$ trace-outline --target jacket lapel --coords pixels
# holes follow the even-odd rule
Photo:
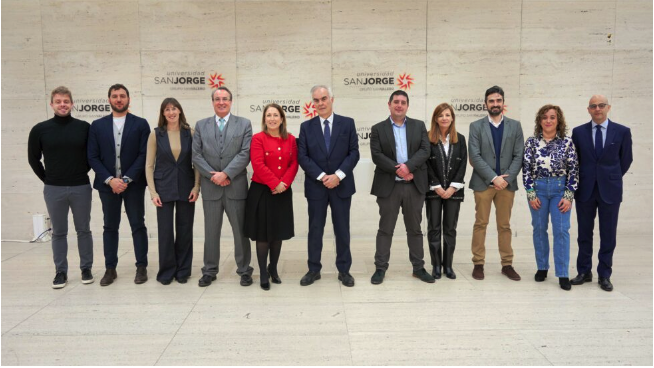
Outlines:
[[[494,153],[495,151],[494,142],[492,136],[490,125],[489,121],[488,123],[488,118],[484,118],[482,126],[482,130],[483,130],[493,150]]]
[[[397,161],[397,157],[395,139],[393,128],[391,125],[392,124],[390,116],[388,119],[384,121],[384,124],[382,124],[382,129],[385,133],[386,137],[386,139],[391,149],[392,156],[391,158],[395,161]]]
[[[320,117],[316,116],[311,124],[313,132],[312,132],[314,136],[318,139],[318,144],[321,148],[327,158],[329,154],[325,145],[324,138],[324,134],[320,121]],[[332,146],[331,140],[330,142],[330,146]]]
[[[411,155],[412,157],[414,139],[413,138],[415,130],[415,125],[411,119],[407,118],[406,119],[405,123],[406,125],[406,130],[407,152],[407,160]]]
[[[112,115],[108,115],[110,116],[107,116],[106,120],[102,128],[105,132],[104,136],[106,136],[108,141],[110,141],[110,147],[115,156],[115,147],[114,128],[113,119]],[[122,144],[122,139],[121,142]]]
[[[587,137],[588,144],[587,146],[589,150],[590,150],[592,155],[596,160],[600,158],[596,156],[596,152],[594,148],[593,123],[594,124],[592,120],[587,124],[587,128],[585,130],[586,133],[588,138]]]
[[[614,124],[609,119],[609,123],[607,128],[606,137],[603,148],[602,155],[603,157],[607,149],[607,147],[613,142],[616,133]]]
[[[510,130],[513,129],[513,125],[510,125],[507,118],[504,118],[504,128],[503,126],[504,131],[502,135],[501,146],[500,153],[502,153],[506,144],[507,140],[507,136],[510,134]],[[490,131],[490,126],[489,129]]]
[[[134,127],[133,116],[132,114],[128,113],[126,116],[126,120],[122,131],[121,146],[122,148],[127,140],[127,136],[130,134]],[[113,126],[112,127],[112,137],[113,135]],[[113,124],[113,120],[112,123]]]
[[[337,142],[337,138],[339,135],[342,128],[342,126],[339,122],[337,125],[336,121],[340,120],[338,115],[334,114],[334,120],[331,125],[332,127],[331,131],[330,144],[329,154],[330,156]]]

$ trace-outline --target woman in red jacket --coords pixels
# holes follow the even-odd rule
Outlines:
[[[282,241],[292,238],[294,234],[294,223],[291,185],[298,171],[296,138],[287,133],[287,124],[284,112],[281,106],[273,103],[265,106],[262,121],[262,132],[255,134],[252,138],[250,152],[253,174],[246,205],[245,235],[256,242],[256,249],[260,272],[260,284],[263,290],[270,290],[269,278],[276,284],[282,283],[277,271],[277,265],[281,250]],[[269,251],[271,264],[267,265]]]

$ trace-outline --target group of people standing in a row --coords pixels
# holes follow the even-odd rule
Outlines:
[[[44,197],[52,223],[52,244],[56,273],[52,288],[63,288],[67,282],[67,219],[71,209],[77,234],[83,283],[92,283],[93,242],[90,229],[91,191],[88,175],[89,167],[96,171],[93,186],[99,193],[104,216],[103,244],[106,271],[99,284],[106,287],[116,279],[119,223],[123,201],[131,229],[137,268],[134,282],[146,283],[148,241],[144,218],[144,197],[146,185],[157,211],[159,262],[157,280],[163,284],[186,283],[192,272],[194,205],[202,192],[205,227],[204,260],[199,286],[209,286],[219,273],[221,229],[225,212],[233,232],[237,273],[243,286],[252,285],[251,242],[255,240],[261,287],[268,291],[271,283],[282,283],[277,267],[283,241],[295,236],[291,185],[300,167],[305,171],[304,191],[308,204],[308,271],[299,282],[306,287],[321,278],[321,256],[328,206],[330,210],[335,235],[337,276],[344,286],[354,286],[350,245],[350,207],[355,188],[353,172],[360,155],[354,119],[334,114],[332,90],[321,84],[310,89],[317,116],[302,123],[298,139],[288,133],[284,109],[275,103],[264,107],[260,133],[252,135],[251,120],[231,114],[232,94],[225,86],[211,92],[214,114],[190,128],[180,102],[168,97],[161,104],[157,127],[152,132],[147,121],[128,112],[130,99],[127,87],[117,83],[109,88],[108,97],[113,113],[89,124],[70,116],[73,103],[71,91],[61,86],[50,93],[54,117],[33,127],[28,140],[29,164],[44,183]],[[488,116],[470,124],[468,142],[456,129],[454,108],[445,102],[435,107],[428,132],[424,122],[407,117],[410,97],[402,89],[392,93],[388,102],[390,117],[371,127],[370,150],[375,169],[371,193],[377,197],[380,218],[371,284],[382,284],[389,265],[392,237],[401,207],[414,277],[430,284],[443,276],[456,279],[452,264],[456,241],[456,232],[468,159],[474,169],[468,185],[474,191],[475,215],[472,242],[473,279],[484,280],[485,242],[491,207],[495,206],[502,274],[515,281],[521,278],[512,265],[510,216],[521,170],[531,212],[537,268],[535,281],[545,281],[549,267],[548,223],[552,220],[555,273],[563,290],[591,281],[593,230],[596,215],[599,211],[600,239],[598,273],[601,289],[613,290],[610,280],[623,178],[632,161],[631,130],[606,118],[611,106],[605,96],[593,95],[587,108],[592,120],[575,128],[569,138],[563,113],[558,106],[545,105],[536,113],[534,133],[525,143],[520,122],[504,116],[504,91],[495,85],[484,93]],[[570,251],[570,212],[575,198],[579,228],[576,278],[568,279]],[[426,204],[428,240],[432,272],[425,269],[422,227],[422,208]],[[251,161],[253,173],[249,189],[246,168]]]

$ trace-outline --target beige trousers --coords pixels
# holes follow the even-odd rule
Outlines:
[[[484,191],[474,191],[476,213],[471,246],[473,255],[472,260],[475,265],[483,265],[485,262],[485,248],[486,230],[489,220],[492,202],[495,206],[498,235],[498,243],[502,266],[512,265],[513,251],[511,245],[511,240],[512,234],[510,226],[510,222],[511,212],[515,196],[515,192],[507,190],[498,191],[492,187],[490,187]]]

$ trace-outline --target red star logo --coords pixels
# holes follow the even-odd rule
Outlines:
[[[398,80],[398,85],[400,89],[402,89],[406,90],[410,89],[412,84],[414,84],[413,80],[414,80],[411,76],[411,74],[405,73],[399,75]]]
[[[213,89],[214,89],[222,86],[226,84],[224,83],[225,79],[222,76],[222,74],[214,73],[209,76],[209,78],[208,85]]]
[[[309,102],[305,104],[303,109],[303,113],[306,118],[312,118],[316,116],[317,114],[317,110],[316,112],[315,105],[311,102]]]

